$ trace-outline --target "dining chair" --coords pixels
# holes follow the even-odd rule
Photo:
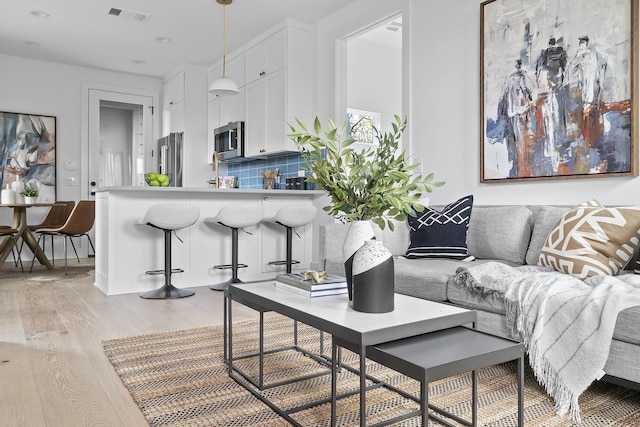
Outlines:
[[[95,201],[85,200],[80,200],[74,207],[66,222],[61,227],[43,228],[36,231],[39,235],[38,240],[38,245],[44,236],[64,236],[65,266],[65,274],[67,274],[68,265],[67,260],[67,240],[70,241],[78,259],[76,250],[72,238],[77,237],[86,236],[95,255],[95,249],[91,239],[88,233],[93,227],[95,219]],[[34,260],[33,258],[30,271],[32,271]]]
[[[14,263],[17,268],[19,262],[22,272],[24,272],[24,269],[20,255],[20,251],[15,250],[18,246],[16,236],[18,234],[18,230],[7,226],[0,226],[0,237],[11,236],[14,241],[14,245],[12,251],[14,259]],[[17,261],[16,258],[16,251],[17,253]]]
[[[46,217],[40,224],[27,226],[31,232],[36,232],[41,229],[56,228],[63,226],[69,217],[75,206],[75,201],[57,201],[50,209]],[[53,261],[55,257],[54,254],[53,235],[51,235],[51,258]],[[43,252],[46,251],[46,239],[44,239],[42,243],[42,248]],[[20,252],[21,252],[25,241],[23,240],[20,247]],[[76,257],[78,257],[77,252],[76,253]]]

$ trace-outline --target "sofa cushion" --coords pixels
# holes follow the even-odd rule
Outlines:
[[[469,254],[479,259],[498,259],[517,264],[524,264],[531,234],[531,222],[532,212],[525,206],[501,206],[499,207],[481,207],[475,208],[470,221],[467,242]]]
[[[540,256],[540,252],[550,232],[561,217],[572,208],[568,207],[541,206],[534,216],[533,227],[531,238],[526,256],[526,264],[533,265],[537,265]]]
[[[473,200],[471,195],[462,198],[446,206],[441,211],[428,207],[415,218],[409,216],[408,221],[410,229],[410,245],[406,255],[410,258],[442,257],[447,258],[464,258],[468,256],[467,243],[467,232],[471,215]]]
[[[394,258],[395,292],[415,297],[436,301],[447,301],[447,284],[449,279],[454,276],[457,269],[464,262],[460,260],[441,258],[408,259],[403,257]]]
[[[539,265],[553,267],[555,270],[571,274],[581,279],[597,275],[616,275],[632,259],[640,241],[640,207],[605,208],[594,200],[580,205],[572,209],[561,218],[551,231],[540,253]]]

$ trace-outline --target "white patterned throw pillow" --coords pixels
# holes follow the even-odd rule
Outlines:
[[[582,204],[572,209],[563,215],[550,232],[541,251],[538,264],[542,266],[547,266],[559,271],[570,274],[582,279],[598,275],[614,275],[621,271],[632,258],[640,242],[640,207],[630,207],[606,208],[596,201],[591,201]]]

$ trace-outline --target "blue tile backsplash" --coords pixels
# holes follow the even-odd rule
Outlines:
[[[286,178],[290,178],[298,176],[298,171],[303,169],[305,164],[298,153],[291,153],[271,157],[267,159],[259,159],[252,161],[240,163],[233,163],[229,164],[227,174],[230,176],[235,176],[239,178],[239,182],[238,187],[242,189],[263,189],[263,179],[260,175],[260,171],[273,170],[278,167],[279,172],[275,188],[284,189]]]

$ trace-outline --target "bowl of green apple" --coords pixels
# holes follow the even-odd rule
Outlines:
[[[171,178],[167,174],[155,173],[145,173],[145,180],[149,186],[164,187],[169,186],[171,182]]]

